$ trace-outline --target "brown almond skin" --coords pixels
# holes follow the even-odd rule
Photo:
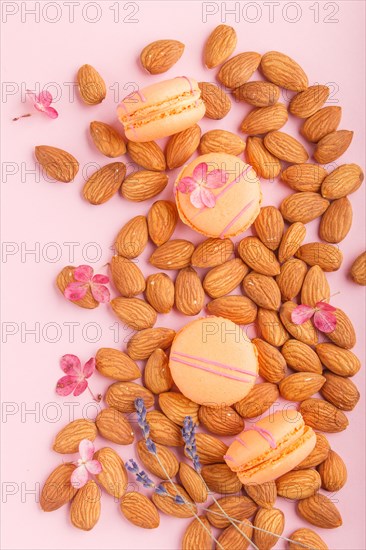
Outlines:
[[[205,154],[213,152],[220,152],[230,154],[237,156],[241,154],[245,150],[246,144],[238,135],[226,130],[216,129],[218,130],[211,130],[203,134],[199,146],[199,151],[201,154]]]
[[[277,495],[277,490],[275,481],[270,481],[262,484],[252,483],[245,485],[245,490],[249,497],[253,499],[256,504],[261,507],[269,509],[273,507],[276,501]]]
[[[147,45],[142,51],[140,55],[140,60],[143,67],[151,74],[160,74],[165,72],[171,68],[180,58],[183,54],[185,48],[184,44],[176,40],[158,40]]]
[[[171,170],[181,166],[186,163],[199,146],[201,135],[201,128],[197,124],[186,129],[181,132],[177,133],[170,137],[165,151],[166,159],[168,168]]]
[[[109,447],[100,448],[94,455],[94,458],[99,461],[102,467],[102,471],[95,476],[99,484],[103,487],[106,492],[115,498],[118,499],[122,498],[126,491],[128,483],[128,478],[126,469],[124,463],[118,453]]]
[[[219,498],[218,501],[220,506],[226,513],[229,517],[238,520],[243,520],[252,517],[258,508],[257,504],[249,497],[241,495],[237,496],[230,496]],[[208,507],[207,517],[210,523],[215,527],[222,529],[231,525],[230,521],[224,516],[216,514],[221,512],[219,507],[215,502]]]
[[[197,503],[201,503],[206,502],[208,494],[207,488],[205,484],[202,480],[199,474],[195,471],[193,467],[182,461],[179,466],[179,477],[182,484],[184,488],[187,492],[193,501]]]
[[[146,288],[145,293],[147,301],[151,304],[158,313],[169,313],[174,305],[175,291],[174,283],[166,273],[156,273],[155,274],[149,275],[146,280]]]
[[[337,130],[341,120],[342,112],[342,108],[338,106],[328,106],[319,110],[305,121],[301,129],[301,133],[308,141],[316,143],[317,142],[328,134]]]
[[[260,508],[257,513],[252,524],[260,529],[254,529],[253,541],[256,546],[262,550],[269,550],[278,543],[278,538],[274,535],[281,535],[283,532],[285,524],[285,517],[282,511],[276,508],[266,509]]]
[[[168,183],[168,175],[162,172],[158,172],[150,170],[140,170],[130,174],[124,181],[121,187],[121,193],[124,198],[134,202],[141,202],[154,197],[164,190]]]
[[[144,399],[146,407],[149,408],[154,404],[154,396],[149,390],[138,384],[133,382],[117,382],[108,387],[105,398],[107,405],[116,409],[123,413],[131,412],[135,411],[134,401],[138,396]]]
[[[352,280],[357,284],[364,286],[366,285],[366,251],[356,258],[352,265],[350,273]]]
[[[299,501],[298,506],[299,515],[312,524],[321,528],[328,529],[336,528],[342,525],[342,519],[338,510],[331,500],[324,495],[317,493],[317,494],[306,499]]]
[[[249,80],[252,75],[258,67],[261,60],[261,54],[254,52],[243,52],[231,58],[223,64],[217,76],[218,80],[227,88],[234,89],[240,86]]]
[[[194,516],[197,510],[196,505],[191,500],[188,494],[183,487],[176,483],[174,483],[174,488],[170,482],[163,482],[162,485],[167,491],[172,496],[180,495],[188,504],[181,504],[175,503],[174,499],[153,493],[152,498],[153,502],[157,508],[166,514],[180,518],[190,518]]]
[[[211,550],[212,545],[211,530],[210,524],[205,516],[199,516],[199,519],[194,519],[189,525],[185,532],[182,542],[181,549],[184,550],[195,550],[199,548],[203,550]],[[202,522],[204,525],[203,527]]]
[[[275,156],[281,160],[292,163],[303,163],[307,161],[309,157],[308,153],[302,144],[291,135],[280,131],[272,131],[265,136],[264,141],[265,147]]]
[[[244,292],[260,307],[268,309],[279,310],[281,303],[281,292],[274,278],[258,273],[254,272],[254,271],[245,276],[242,284]]]
[[[211,33],[206,42],[204,49],[204,62],[207,68],[211,69],[219,65],[232,55],[237,43],[237,37],[235,29],[233,27],[226,25],[219,25]]]
[[[143,300],[138,298],[131,298],[117,297],[110,301],[110,306],[119,319],[127,326],[137,331],[153,327],[157,320],[157,313],[150,305]]]
[[[350,230],[352,225],[353,215],[352,206],[347,197],[343,197],[334,201],[323,215],[321,221],[319,228],[319,235],[322,240],[331,243],[338,243],[344,240]]]
[[[208,238],[197,246],[191,257],[191,262],[192,266],[202,268],[215,267],[229,260],[234,251],[234,244],[230,239]]]
[[[307,265],[301,260],[295,258],[291,258],[281,265],[281,273],[276,277],[276,281],[281,293],[281,297],[283,301],[291,300],[299,294],[303,284],[303,282],[307,272]]]
[[[166,162],[164,154],[159,145],[155,141],[145,142],[135,142],[129,141],[127,144],[127,151],[133,162],[134,162],[146,170],[157,171],[164,171],[166,168]]]
[[[157,458],[147,449],[145,440],[140,440],[137,444],[137,451],[139,458],[147,470],[161,479],[167,479],[167,475],[171,478],[175,477],[179,469],[179,463],[174,453],[168,448],[155,442],[160,461],[163,463],[164,469],[160,464]]]
[[[120,295],[124,297],[130,298],[144,292],[146,284],[144,277],[139,267],[133,262],[120,256],[113,256],[110,265],[110,270],[113,283]]]
[[[281,202],[280,210],[284,219],[291,223],[299,222],[306,224],[322,215],[327,209],[330,203],[319,194],[310,192],[301,192],[290,195]]]
[[[207,310],[210,315],[220,316],[229,319],[235,323],[240,325],[253,323],[256,319],[257,315],[257,306],[251,299],[245,296],[234,296],[230,295],[217,298],[208,303],[206,307]]]
[[[259,374],[269,382],[276,384],[284,378],[286,374],[286,361],[278,349],[267,342],[259,338],[254,338],[252,341],[258,352]]]
[[[100,348],[96,355],[96,367],[100,374],[109,378],[120,381],[132,381],[140,378],[141,374],[139,367],[127,354],[118,350],[111,348]]]
[[[201,98],[206,106],[205,116],[210,119],[219,120],[223,118],[227,115],[231,108],[231,102],[228,96],[224,90],[212,83],[206,82],[199,82],[198,85],[201,91]]]
[[[95,172],[92,175],[86,182],[83,189],[83,197],[89,202],[94,205],[99,205],[108,201],[119,189],[125,177],[126,171],[126,167],[124,163],[119,162],[115,162],[106,165]]]
[[[162,413],[159,411],[154,410],[147,413],[147,419],[150,425],[150,436],[153,441],[162,445],[178,447],[183,445],[183,441],[181,431],[179,427]]]
[[[315,351],[308,345],[295,339],[290,339],[282,346],[281,352],[288,366],[298,372],[306,372],[318,374],[322,374],[323,371],[321,362]]]
[[[58,288],[63,295],[68,284],[76,282],[74,275],[75,266],[65,266],[58,275],[56,279],[56,284]],[[86,295],[82,299],[75,301],[68,300],[72,303],[80,307],[87,309],[93,309],[99,306],[99,302],[96,301],[92,295],[90,289],[88,289]]]
[[[315,160],[320,164],[327,164],[336,160],[347,150],[351,143],[353,138],[353,132],[346,130],[338,130],[328,134],[319,141],[313,155]]]
[[[326,380],[321,390],[322,397],[341,410],[350,411],[354,409],[360,398],[360,394],[355,384],[348,378],[341,376],[339,376],[331,372],[324,372],[325,380]]]
[[[327,333],[328,338],[335,344],[345,349],[349,349],[353,348],[356,344],[356,335],[355,330],[351,321],[347,315],[341,309],[337,309],[334,313],[337,321],[335,330],[331,332]]]
[[[223,436],[236,435],[244,430],[244,424],[242,419],[233,408],[228,406],[212,407],[202,405],[199,409],[198,415],[200,422],[211,432]]]
[[[282,304],[280,311],[280,316],[281,320],[285,327],[292,336],[298,340],[307,344],[311,346],[317,344],[318,340],[318,336],[317,331],[310,319],[306,321],[301,325],[297,325],[293,322],[291,316],[292,312],[296,307],[296,303],[289,301]]]
[[[333,493],[338,491],[343,488],[347,481],[347,468],[344,462],[340,456],[335,452],[336,451],[331,450],[328,455],[324,462],[321,463],[318,467],[318,471],[320,475],[321,480],[322,488],[328,491]]]
[[[206,275],[203,281],[203,288],[210,297],[214,298],[218,298],[229,293],[237,287],[242,281],[248,270],[247,266],[239,258],[235,258],[211,269]]]
[[[178,219],[178,214],[176,206],[172,201],[160,200],[152,204],[147,216],[149,235],[156,246],[159,246],[168,241],[174,232]]]
[[[281,161],[267,150],[264,145],[262,137],[251,136],[247,138],[245,155],[248,162],[254,169],[258,176],[262,177],[271,181],[278,176],[281,170]]]
[[[89,64],[85,64],[78,69],[77,78],[78,87],[81,98],[86,105],[95,105],[100,103],[106,98],[106,86],[104,80],[95,68]]]
[[[296,470],[307,469],[315,467],[322,463],[327,457],[329,453],[330,449],[330,445],[325,435],[321,433],[316,433],[316,444],[312,452],[298,465],[293,469]]]
[[[147,388],[155,394],[160,394],[169,391],[173,385],[173,381],[169,367],[169,360],[167,355],[163,350],[158,348],[151,354],[146,363],[144,371],[144,383]]]
[[[220,535],[218,539],[218,543],[217,548],[221,548],[224,550],[231,550],[233,547],[237,550],[247,550],[249,547],[253,531],[252,525],[250,521],[246,519],[237,525],[238,529],[232,525],[226,528]]]
[[[83,487],[78,490],[71,504],[70,511],[70,515],[71,523],[77,528],[87,531],[91,530],[95,526],[99,519],[101,510],[101,492],[99,487],[94,480],[89,480]]]
[[[153,529],[158,527],[160,523],[160,517],[157,509],[150,499],[142,493],[131,491],[124,495],[120,503],[120,509],[125,518],[136,526],[146,529]]]
[[[195,403],[183,395],[183,394],[172,391],[167,391],[159,395],[159,405],[164,414],[172,421],[180,426],[183,426],[185,417],[190,416],[195,424],[198,424],[198,417],[199,405]]]
[[[204,305],[205,295],[200,278],[195,270],[190,266],[179,271],[175,284],[175,305],[178,310],[185,315],[190,316],[197,315],[202,309]]]
[[[35,155],[36,159],[48,176],[51,178],[62,182],[67,183],[73,180],[78,172],[79,168],[79,164],[75,157],[62,149],[44,145],[35,146]]]
[[[263,81],[250,81],[233,90],[233,94],[237,101],[243,101],[256,107],[264,107],[272,105],[276,103],[280,96],[280,89],[272,83]]]
[[[136,216],[127,222],[122,228],[118,234],[114,245],[117,254],[129,259],[135,258],[143,252],[148,242],[148,236],[147,221],[145,216]]]
[[[278,347],[282,345],[290,338],[289,334],[282,323],[278,313],[275,311],[267,310],[263,308],[259,308],[257,318],[260,336],[270,344],[274,346]]]
[[[105,123],[97,121],[90,122],[90,134],[95,145],[101,153],[108,157],[113,158],[124,155],[126,152],[126,145],[121,135],[111,126]]]
[[[279,392],[276,384],[269,383],[259,383],[254,385],[248,395],[234,405],[235,410],[244,418],[254,418],[261,415],[266,411],[276,402],[279,397]]]
[[[227,451],[228,447],[222,440],[215,437],[211,435],[202,433],[196,433],[196,441],[197,451],[201,464],[211,464],[224,463],[224,459],[223,457]]]
[[[277,103],[268,107],[266,107],[253,109],[243,120],[240,128],[243,133],[251,135],[264,134],[273,131],[278,130],[284,126],[288,119],[288,113],[285,105],[281,103]]]
[[[280,212],[278,209],[272,206],[268,206],[260,208],[260,212],[255,221],[254,224],[255,229],[258,236],[265,246],[272,250],[276,250],[280,243],[284,230],[284,221]]]
[[[295,254],[296,257],[303,260],[310,266],[319,265],[324,271],[329,272],[338,270],[342,264],[343,258],[343,254],[337,247],[327,243],[311,242],[313,243],[307,243],[301,246],[300,247]]]
[[[308,87],[307,89],[295,95],[290,102],[289,110],[293,115],[304,119],[312,116],[320,109],[329,97],[330,90],[328,86],[318,84]]]
[[[301,191],[318,192],[320,189],[323,181],[324,181],[328,174],[324,167],[313,163],[302,163],[289,166],[281,173],[281,178],[288,186],[296,191]],[[322,193],[325,198],[330,198],[325,195]]]
[[[98,431],[99,434],[106,439],[120,445],[130,445],[134,440],[134,432],[132,426],[121,412],[113,408],[105,408],[99,413],[95,420]]]
[[[201,474],[210,490],[216,493],[225,494],[230,494],[237,493],[242,489],[242,484],[235,472],[232,472],[230,468],[225,464],[215,464],[203,466]]]
[[[308,87],[308,78],[298,63],[288,56],[280,52],[275,51],[271,51],[263,55],[261,62],[261,69],[267,80],[276,84],[281,87],[298,92],[303,91]]]
[[[80,442],[84,439],[88,439],[93,442],[97,436],[97,428],[94,422],[84,419],[78,419],[71,422],[59,431],[54,440],[53,449],[56,452],[64,454],[70,454],[78,452]]]
[[[323,271],[319,266],[315,265],[309,269],[304,279],[301,291],[301,303],[314,307],[318,302],[323,301],[329,302],[330,296],[330,288],[326,277]]]
[[[155,268],[171,270],[176,269],[181,269],[189,266],[194,249],[194,245],[189,241],[181,239],[175,239],[167,242],[158,247],[149,258],[149,261]]]
[[[289,537],[292,542],[289,543],[288,550],[300,550],[298,549],[305,546],[319,550],[328,550],[328,547],[318,534],[310,529],[305,528],[301,528],[293,532]]]
[[[305,225],[301,222],[295,222],[288,227],[283,236],[279,247],[278,254],[278,258],[281,263],[285,262],[291,258],[295,254],[302,244],[305,238],[306,234],[306,229]]]
[[[343,164],[331,172],[323,181],[321,187],[321,192],[324,197],[328,199],[339,199],[358,190],[364,179],[364,174],[360,166],[356,164]]]
[[[332,343],[321,343],[316,346],[315,350],[325,367],[335,374],[345,377],[352,377],[360,370],[361,366],[360,360],[358,358],[354,353],[349,350],[344,349]]]
[[[346,429],[348,425],[348,420],[345,414],[331,404],[321,399],[311,398],[302,402],[300,406],[300,411],[304,419],[306,424],[315,429],[331,433],[337,433]]]
[[[162,327],[154,327],[154,328],[142,330],[134,335],[129,341],[127,345],[127,351],[130,357],[135,360],[142,359],[146,359],[158,348],[166,349],[170,346],[174,338],[175,334],[174,330]]]
[[[238,253],[242,260],[255,271],[262,274],[272,276],[278,275],[280,272],[280,266],[274,253],[269,249],[256,237],[245,237],[239,242],[238,249]]]
[[[292,374],[283,379],[279,384],[280,393],[283,398],[289,401],[294,401],[298,402],[309,398],[320,390],[326,380],[324,376],[315,373],[297,372],[299,373]]]
[[[75,495],[78,490],[71,485],[71,475],[75,469],[75,465],[71,463],[63,463],[58,466],[48,477],[43,486],[40,497],[40,505],[43,511],[48,512],[53,511],[58,509],[71,500]]]

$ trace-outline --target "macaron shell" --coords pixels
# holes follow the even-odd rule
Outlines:
[[[221,188],[210,189],[217,198],[216,205],[212,208],[197,209],[191,202],[190,195],[176,190],[176,203],[181,220],[194,230],[206,236],[213,237],[232,237],[244,232],[255,220],[259,213],[262,196],[258,177],[253,168],[237,157],[223,153],[210,153],[198,157],[183,169],[179,175],[176,184],[184,177],[192,175],[195,167],[201,163],[208,163],[209,170],[220,169],[229,172],[229,179]]]
[[[247,395],[252,387],[257,377],[258,369],[257,353],[255,347],[243,332],[239,326],[226,319],[214,316],[192,321],[177,333],[172,345],[169,365],[174,382],[183,394],[194,402],[214,407],[233,404]]]
[[[307,427],[306,428],[304,435],[290,447],[275,459],[267,464],[264,464],[263,467],[258,469],[253,475],[249,476],[244,473],[237,472],[238,477],[243,484],[256,483],[261,484],[276,479],[281,476],[290,471],[303,461],[311,452],[314,448],[316,443],[316,434],[311,428]]]
[[[124,126],[127,139],[137,142],[145,142],[168,136],[184,130],[198,122],[205,115],[205,105],[200,97],[201,93],[197,81],[188,77],[178,77],[170,80],[158,82],[130,94],[122,100],[117,110],[118,117]],[[147,120],[142,120],[145,112]]]

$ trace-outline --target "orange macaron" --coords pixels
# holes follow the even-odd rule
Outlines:
[[[275,479],[290,471],[303,461],[315,447],[316,435],[312,428],[306,425],[300,413],[292,409],[287,409],[267,416],[246,428],[242,433],[238,435],[228,449],[227,453],[224,457],[226,462],[232,471],[236,472],[240,480],[244,485],[252,483],[261,484]]]
[[[235,156],[224,153],[208,153],[197,158],[183,168],[175,183],[175,197],[180,218],[186,225],[205,236],[223,238],[235,236],[242,233],[249,228],[259,214],[262,196],[259,179],[253,168]]]
[[[241,327],[227,319],[214,316],[197,319],[189,323],[177,333],[172,344],[169,363],[170,370],[175,384],[184,395],[196,403],[214,407],[233,404],[246,396],[254,385],[258,375],[258,363],[256,349]]]
[[[153,84],[130,94],[122,100],[117,111],[118,117],[123,125],[127,139],[136,142],[145,142],[169,136],[189,128],[199,121],[205,115],[205,107],[197,81],[191,78],[183,76]]]

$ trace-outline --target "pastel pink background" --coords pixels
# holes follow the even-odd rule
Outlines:
[[[305,68],[311,83],[332,83],[332,101],[343,106],[342,128],[355,130],[354,141],[340,162],[356,162],[364,167],[364,2],[319,2],[319,22],[314,21],[313,2],[301,2],[302,15],[296,23],[285,21],[296,17],[291,3],[281,2],[274,10],[274,22],[269,21],[269,7],[260,2],[241,2],[242,15],[237,22],[232,14],[226,18],[219,12],[202,21],[202,2],[138,2],[137,23],[123,21],[133,9],[132,3],[119,2],[119,22],[114,22],[116,2],[99,2],[100,20],[94,23],[86,21],[81,12],[88,2],[79,2],[75,9],[74,22],[68,22],[68,9],[62,1],[51,5],[37,23],[32,15],[23,12],[35,2],[2,2],[3,9],[19,8],[3,25],[2,77],[6,87],[2,102],[3,164],[2,202],[3,246],[8,253],[2,258],[3,280],[2,314],[3,342],[2,383],[2,548],[7,549],[178,549],[185,522],[162,515],[160,529],[150,532],[135,528],[123,519],[113,498],[103,494],[101,519],[93,531],[86,533],[71,528],[66,508],[50,514],[42,513],[37,504],[38,487],[63,458],[50,450],[55,433],[70,420],[71,406],[75,404],[74,417],[95,416],[96,410],[85,392],[79,399],[57,398],[54,388],[60,374],[59,357],[66,353],[74,353],[86,361],[102,346],[124,348],[129,333],[120,325],[116,342],[113,333],[118,324],[107,306],[90,311],[75,307],[62,298],[54,285],[56,274],[67,264],[91,263],[100,273],[110,258],[113,240],[123,223],[136,214],[146,213],[150,205],[129,203],[116,196],[104,206],[93,207],[81,199],[83,176],[95,170],[95,164],[85,168],[88,163],[105,164],[108,160],[96,151],[88,136],[88,125],[93,119],[114,123],[117,100],[133,90],[133,83],[143,86],[159,79],[143,72],[138,63],[138,55],[144,45],[158,38],[176,38],[187,44],[184,56],[166,77],[186,74],[201,80],[215,81],[215,73],[204,69],[201,58],[204,41],[212,29],[222,21],[234,25],[240,38],[236,52],[279,50],[290,54]],[[350,427],[343,433],[328,436],[332,446],[345,460],[349,473],[348,485],[338,494],[333,496],[341,511],[345,525],[337,530],[320,532],[331,549],[365,549],[364,522],[365,422],[364,373],[364,369],[354,378],[363,394],[356,410],[349,415]],[[365,186],[350,198],[354,211],[354,222],[350,233],[340,246],[345,256],[342,268],[328,277],[334,294],[331,302],[348,313],[357,329],[358,343],[354,351],[363,359],[365,330],[364,289],[350,282],[347,274],[354,258],[365,249]],[[33,147],[38,144],[56,145],[71,152],[80,160],[81,168],[75,182],[68,184],[48,182],[41,176],[24,172],[34,169]],[[100,71],[110,89],[106,100],[97,107],[85,107],[76,96],[70,99],[68,83],[74,82],[78,66],[88,62]],[[61,95],[56,104],[61,116],[54,122],[34,112],[32,117],[13,123],[12,117],[33,110],[22,102],[21,90],[34,87],[37,81],[41,87],[56,83],[48,88],[55,96],[57,89]],[[232,112],[222,121],[202,120],[202,129],[225,128],[235,132],[249,107],[233,103]],[[289,191],[281,182],[271,183],[264,181],[264,203],[277,205]],[[279,499],[278,504],[286,513],[285,536],[305,523],[295,513],[293,504]],[[182,326],[187,320],[177,314],[159,319],[158,325]],[[91,383],[95,392],[103,392],[108,384],[96,374]],[[175,234],[199,242],[200,238],[180,225]],[[308,225],[307,242],[317,239],[317,221]],[[119,448],[124,461],[135,456],[132,446]],[[298,135],[299,121],[291,120],[284,129]],[[40,331],[40,338],[24,333],[37,323]],[[172,198],[173,173],[169,186],[159,198]],[[93,248],[87,243],[96,243],[102,254],[93,262]],[[24,254],[24,250],[39,247],[39,257]],[[70,338],[67,323],[75,322],[75,339]],[[68,243],[75,243],[75,258],[70,257]],[[90,20],[97,16],[90,6],[85,15]],[[337,22],[330,22],[331,13],[337,7]],[[138,259],[145,272],[150,271],[144,259]],[[256,18],[253,3],[258,7],[258,21],[249,23]],[[4,178],[4,170],[17,172]],[[209,3],[218,9],[221,3]],[[145,258],[153,248],[149,245]],[[49,22],[60,16],[59,22]],[[286,548],[282,542],[276,548]]]

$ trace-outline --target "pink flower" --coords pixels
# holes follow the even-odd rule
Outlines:
[[[53,119],[58,118],[58,112],[54,108],[50,106],[53,100],[51,93],[47,91],[43,91],[38,95],[35,94],[27,89],[27,93],[33,101],[34,106],[38,111],[43,112],[48,116]]]
[[[297,325],[301,325],[313,317],[313,321],[316,328],[325,333],[329,333],[335,331],[337,320],[334,314],[336,308],[325,302],[321,301],[316,303],[315,308],[305,305],[299,305],[292,311],[291,316],[292,322]]]
[[[102,471],[102,467],[101,463],[97,460],[93,460],[94,452],[94,446],[92,442],[87,439],[83,439],[79,445],[79,450],[80,458],[75,464],[77,465],[76,469],[72,472],[71,479],[71,485],[76,488],[79,489],[84,486],[87,482],[89,477],[89,473],[93,475],[97,475]]]
[[[104,275],[93,275],[94,271],[90,266],[82,265],[75,269],[73,275],[76,281],[68,284],[64,292],[66,298],[72,301],[78,301],[84,297],[89,289],[90,288],[92,295],[96,301],[102,303],[110,302],[110,294],[108,288],[103,285],[109,283],[109,278]]]
[[[180,180],[176,188],[181,192],[186,194],[190,194],[190,200],[193,206],[197,208],[205,208],[203,207],[213,208],[216,203],[216,197],[210,189],[219,188],[223,186],[227,182],[229,175],[226,171],[219,169],[214,169],[209,172],[207,163],[200,163],[195,167],[192,177],[185,177]]]
[[[60,365],[62,370],[67,374],[58,381],[56,388],[56,394],[63,396],[69,396],[72,392],[74,396],[78,396],[84,392],[87,389],[88,385],[87,379],[95,372],[95,359],[91,358],[82,368],[79,358],[77,356],[70,354],[66,354],[61,359]]]

